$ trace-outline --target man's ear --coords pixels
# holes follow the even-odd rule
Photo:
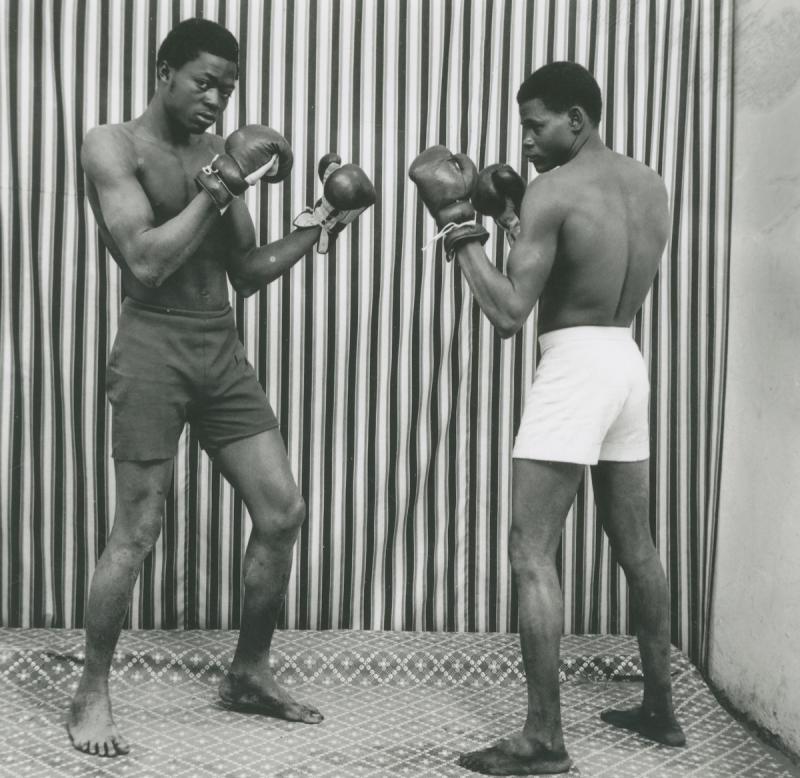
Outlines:
[[[585,113],[582,107],[578,106],[573,106],[567,111],[570,129],[577,134],[583,129],[587,121]]]
[[[171,68],[165,59],[157,64],[157,76],[159,81],[166,83],[169,79],[171,71]]]

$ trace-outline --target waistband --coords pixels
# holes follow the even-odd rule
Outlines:
[[[576,326],[550,331],[539,336],[539,343],[542,351],[557,345],[568,343],[597,342],[634,342],[631,327],[594,326]]]
[[[222,309],[203,311],[166,307],[145,303],[137,300],[127,295],[122,303],[123,307],[130,307],[141,310],[172,316],[179,316],[202,319],[218,318],[228,314],[233,310],[229,304]]]
[[[137,321],[167,328],[174,330],[199,330],[208,331],[235,328],[235,321],[232,308],[229,304],[223,309],[204,311],[189,310],[166,307],[144,303],[128,296],[123,300],[120,312],[121,316],[132,317]]]

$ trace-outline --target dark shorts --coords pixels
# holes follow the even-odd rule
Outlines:
[[[184,425],[188,422],[205,450],[212,456],[225,445],[276,427],[278,423],[239,340],[231,308],[215,312],[178,311],[151,306],[126,298],[122,305],[117,336],[108,361],[106,389],[112,408],[112,435],[113,457],[119,460],[146,460],[174,458]]]

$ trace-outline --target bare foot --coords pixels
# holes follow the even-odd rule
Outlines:
[[[616,727],[632,731],[637,733],[644,737],[668,746],[678,747],[685,746],[686,742],[685,735],[673,714],[661,714],[645,711],[640,707],[626,710],[619,710],[611,709],[601,712],[600,716],[602,720]]]
[[[110,757],[127,754],[130,748],[125,739],[121,736],[112,719],[110,699],[107,692],[84,692],[79,689],[72,700],[66,724],[68,733],[74,747],[82,752],[94,755]]]
[[[522,735],[516,735],[502,740],[487,748],[463,754],[459,757],[458,764],[472,771],[490,775],[534,775],[567,773],[572,765],[572,761],[564,750],[553,751],[532,743]]]
[[[269,670],[256,672],[229,672],[220,684],[219,693],[222,704],[227,708],[237,711],[255,713],[287,720],[315,724],[320,723],[324,718],[320,711],[313,707],[298,703],[280,687],[274,679],[271,672]]]

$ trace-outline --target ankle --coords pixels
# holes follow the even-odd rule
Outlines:
[[[84,673],[80,679],[75,693],[87,696],[109,696],[109,684],[107,676],[88,674]]]
[[[669,683],[665,686],[659,685],[655,688],[648,685],[644,690],[641,706],[641,710],[645,713],[660,717],[673,715],[673,708],[671,687]]]
[[[271,673],[271,669],[268,655],[262,654],[237,654],[234,657],[228,670],[228,676],[237,679],[246,680],[253,677],[261,676],[265,673]]]
[[[528,719],[524,725],[522,735],[531,745],[537,751],[548,751],[555,754],[565,754],[566,752],[560,721],[555,723],[538,721],[534,722]]]

